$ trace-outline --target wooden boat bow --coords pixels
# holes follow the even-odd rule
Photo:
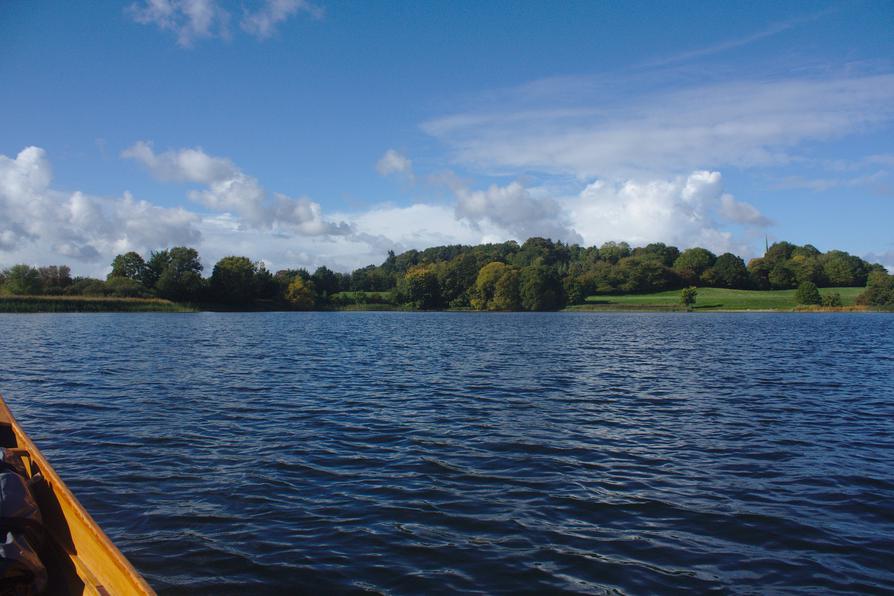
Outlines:
[[[0,395],[0,446],[19,455],[24,465],[27,477],[31,479],[31,491],[40,510],[48,538],[39,553],[48,574],[47,594],[148,595],[156,594],[82,506],[17,422]]]

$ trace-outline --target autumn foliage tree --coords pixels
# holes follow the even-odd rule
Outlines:
[[[309,310],[315,307],[315,301],[312,283],[304,280],[301,276],[295,276],[289,283],[285,293],[285,299],[292,307],[301,310]]]
[[[440,289],[437,275],[431,266],[418,266],[409,270],[404,276],[398,289],[400,295],[404,302],[408,303],[419,309],[431,309],[440,307]]]
[[[510,266],[502,262],[496,261],[487,264],[480,269],[476,279],[471,303],[473,308],[480,310],[488,310],[493,302],[496,286],[498,281],[504,274],[512,269]]]

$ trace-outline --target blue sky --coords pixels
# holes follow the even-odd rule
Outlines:
[[[546,236],[593,245],[611,240],[658,241],[756,256],[766,237],[850,251],[894,267],[894,26],[894,5],[889,2],[794,3],[402,2],[142,0],[135,2],[4,2],[0,8],[0,265],[67,263],[78,273],[102,275],[115,253],[188,243],[199,248],[207,268],[225,254],[244,254],[275,268],[326,265],[343,270],[383,260],[386,250]]]

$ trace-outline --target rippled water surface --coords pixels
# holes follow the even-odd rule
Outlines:
[[[368,591],[400,594],[452,591],[508,592],[831,591],[893,591],[894,577],[894,316],[881,314],[576,314],[340,313],[154,314],[0,315],[0,390],[21,422],[95,518],[159,592],[199,594]]]

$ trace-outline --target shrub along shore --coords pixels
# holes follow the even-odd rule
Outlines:
[[[838,250],[823,253],[811,245],[798,246],[787,242],[774,243],[763,256],[747,262],[732,253],[718,255],[699,247],[682,250],[658,242],[641,247],[612,242],[590,248],[534,237],[521,244],[510,242],[472,246],[452,245],[389,254],[384,262],[342,274],[320,266],[312,273],[305,269],[286,269],[271,273],[263,264],[239,255],[219,259],[208,278],[195,248],[175,247],[143,255],[133,252],[117,255],[105,280],[72,276],[69,266],[32,267],[23,263],[0,272],[0,312],[100,312],[227,310],[460,310],[505,311],[601,310],[704,310],[885,309],[894,307],[894,278],[882,266]]]

